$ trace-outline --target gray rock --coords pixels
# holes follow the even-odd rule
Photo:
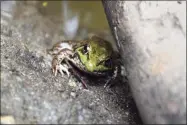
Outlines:
[[[103,0],[105,11],[111,28],[116,40],[122,57],[122,61],[127,72],[127,76],[136,104],[138,107],[142,119],[145,124],[186,124],[186,75],[186,26],[186,1],[124,1],[120,0],[114,1],[109,1]]]
[[[141,123],[128,86],[126,82],[120,82],[110,90],[104,90],[102,86],[90,86],[88,91],[79,88],[80,83],[74,79],[70,80],[76,82],[76,86],[71,86],[67,84],[69,80],[67,76],[60,76],[54,77],[51,73],[51,58],[44,52],[47,48],[52,40],[57,42],[62,36],[58,34],[59,32],[58,28],[56,30],[49,28],[54,26],[50,21],[39,14],[36,10],[31,8],[29,9],[30,13],[25,12],[26,10],[25,5],[22,11],[15,12],[20,14],[19,20],[14,17],[14,21],[2,24],[1,31],[1,116],[6,115],[11,115],[17,124],[24,123],[30,124],[37,123],[37,124],[48,123],[58,124],[59,123],[84,123],[123,123],[128,124]],[[28,13],[25,16],[24,13]]]

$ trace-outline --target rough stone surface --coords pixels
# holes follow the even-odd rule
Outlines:
[[[1,10],[1,84],[1,114],[2,118],[7,115],[13,117],[15,123],[19,124],[22,123],[34,124],[51,123],[55,124],[60,123],[68,124],[79,123],[94,123],[119,123],[130,124],[141,123],[140,119],[131,95],[127,82],[123,80],[118,81],[116,85],[112,89],[104,90],[102,86],[90,86],[88,91],[80,88],[80,83],[73,78],[68,79],[66,75],[62,77],[59,75],[55,78],[51,73],[51,58],[46,53],[46,49],[54,43],[50,41],[55,42],[63,38],[58,27],[60,25],[56,25],[50,20],[40,15],[36,8],[34,8],[30,5],[21,5],[19,10],[14,10],[14,16],[11,15]]]
[[[129,83],[142,118],[145,123],[150,124],[186,124],[186,1],[104,1],[105,5],[105,9],[112,29],[114,31],[114,35],[119,46],[126,70],[128,74]]]

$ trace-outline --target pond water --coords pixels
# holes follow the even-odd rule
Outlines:
[[[58,41],[64,39],[75,39],[80,40],[86,37],[90,34],[95,34],[101,36],[107,40],[112,43],[113,46],[116,50],[116,46],[109,27],[108,22],[105,15],[103,6],[101,1],[3,1],[1,5],[1,9],[5,13],[7,13],[3,15],[5,15],[9,14],[9,19],[14,19],[14,21],[12,21],[14,25],[19,25],[23,24],[24,26],[21,27],[27,27],[24,31],[29,29],[29,27],[24,25],[35,25],[34,28],[30,28],[31,30],[28,32],[35,32],[34,29],[40,30],[41,31],[50,32],[51,38],[52,43],[48,44],[50,46],[55,43],[52,41]],[[6,21],[2,20],[0,20],[5,22],[8,21],[6,18]],[[37,37],[39,36],[34,36]]]
[[[1,5],[1,10],[3,10],[7,12],[16,18],[20,18],[19,14],[20,7],[23,8],[24,6],[28,8],[33,7],[42,15],[46,18],[51,18],[57,22],[61,23],[61,27],[65,34],[68,38],[74,38],[77,33],[81,30],[86,30],[90,32],[108,32],[110,31],[108,23],[106,19],[106,16],[101,1],[20,1],[3,1]]]
[[[65,20],[67,20],[75,16],[77,16],[79,17],[79,21],[81,26],[86,26],[93,29],[103,30],[107,30],[109,28],[108,25],[102,4],[102,2],[100,1],[58,1],[54,2],[52,1],[48,1],[46,2],[39,2],[38,5],[43,13],[46,15],[50,16],[52,15],[56,15],[56,17],[59,17]]]

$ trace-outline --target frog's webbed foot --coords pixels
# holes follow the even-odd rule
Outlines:
[[[63,71],[67,73],[65,74],[69,75],[67,76],[70,77],[70,72],[69,74],[68,67],[65,65],[60,65],[59,67],[59,71],[62,76],[64,75]]]
[[[67,68],[66,65],[61,64],[61,63],[65,58],[70,59],[69,56],[71,55],[72,57],[73,53],[71,50],[67,49],[63,49],[56,55],[55,56],[52,61],[52,72],[56,77],[58,70],[63,77],[63,71],[67,73],[68,77],[70,75],[68,70],[68,66]]]
[[[120,67],[118,66],[116,66],[113,72],[113,76],[107,80],[104,86],[104,88],[110,88],[114,83],[114,81],[117,76],[120,69]]]
[[[63,64],[59,64],[57,63],[53,65],[52,70],[53,75],[56,76],[58,72],[59,71],[62,77],[64,75],[63,70],[68,76],[69,78],[70,74],[68,70],[69,69],[67,65]]]

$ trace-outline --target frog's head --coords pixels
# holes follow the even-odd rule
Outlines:
[[[91,72],[98,71],[103,71],[110,70],[112,67],[111,61],[112,49],[111,44],[103,40],[99,40],[99,39],[96,40],[92,39],[94,40],[89,40],[88,43],[82,46],[77,48],[76,51],[77,52],[80,59],[80,60],[86,69]]]

